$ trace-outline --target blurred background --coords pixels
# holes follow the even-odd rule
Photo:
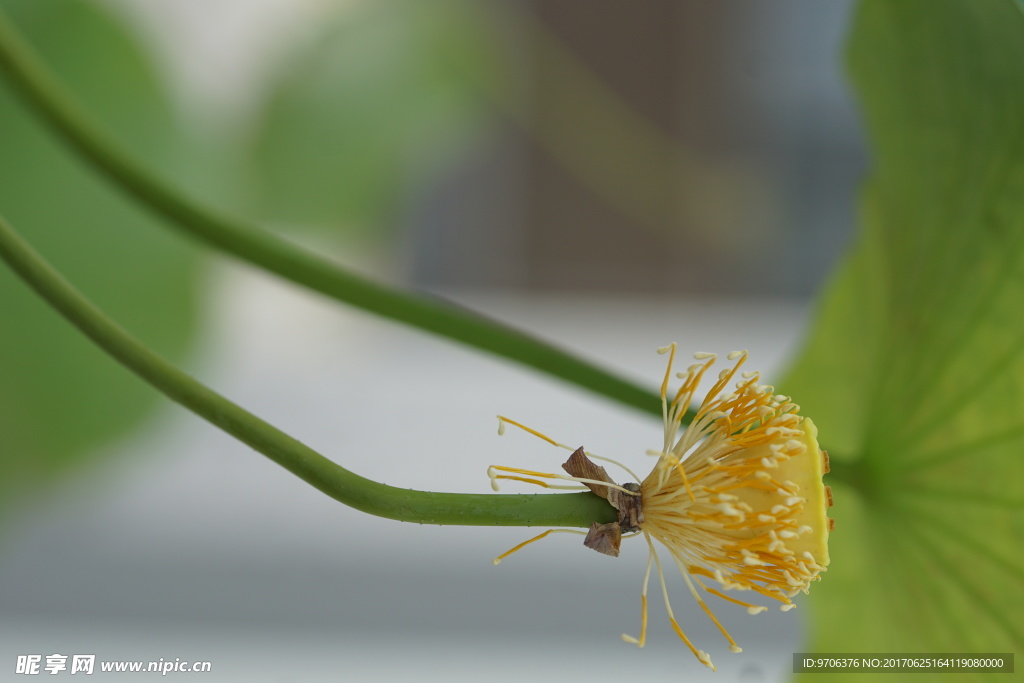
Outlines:
[[[709,0],[621,2],[393,0],[0,0],[0,6],[109,132],[172,182],[211,205],[287,234],[378,280],[424,290],[512,323],[653,386],[664,370],[654,348],[675,339],[687,351],[746,349],[770,382],[798,347],[810,303],[851,237],[857,183],[866,167],[855,111],[842,77],[841,50],[851,2]],[[652,598],[650,645],[641,653],[617,641],[621,632],[636,634],[645,552],[628,546],[617,561],[584,550],[575,536],[556,536],[492,568],[489,559],[530,536],[530,530],[420,527],[364,516],[337,504],[142,386],[95,350],[3,270],[0,274],[0,457],[0,667],[13,667],[16,654],[96,654],[98,660],[211,660],[211,680],[455,679],[612,680],[642,672],[703,676]],[[523,433],[495,436],[497,412],[645,471],[644,450],[659,445],[659,424],[516,367],[339,306],[178,239],[59,146],[0,85],[0,211],[84,291],[133,332],[232,399],[352,470],[388,484],[433,490],[486,492],[489,463],[551,469],[564,455]],[[733,656],[677,580],[671,593],[685,629],[719,664],[718,680],[761,681],[785,679],[805,625],[798,614],[715,609],[747,652]]]

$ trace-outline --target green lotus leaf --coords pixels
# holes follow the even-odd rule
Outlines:
[[[833,458],[837,529],[831,538],[832,566],[812,597],[811,650],[819,652],[955,653],[1024,651],[1024,484],[1024,212],[1024,14],[1013,0],[863,0],[856,14],[849,45],[849,67],[872,145],[875,166],[864,189],[861,234],[826,294],[804,353],[781,386],[813,417]],[[982,674],[961,674],[964,681]]]
[[[0,86],[0,210],[73,282],[136,334],[172,357],[181,357],[195,328],[194,278],[198,259],[190,248],[152,224],[154,220],[73,155],[34,119],[4,81]],[[101,450],[97,448],[136,424],[158,400],[155,394],[113,363],[49,309],[6,269],[0,269],[0,455],[4,467],[0,483],[0,508],[17,495],[26,496]],[[0,4],[52,67],[101,124],[156,168],[169,172],[175,168],[184,141],[153,71],[139,47],[117,23],[96,5],[75,0],[0,0]]]

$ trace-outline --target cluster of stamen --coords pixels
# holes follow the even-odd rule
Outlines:
[[[683,383],[669,402],[668,389],[675,350],[675,344],[658,351],[671,353],[662,389],[665,436],[657,465],[641,486],[645,523],[642,531],[648,538],[651,556],[664,581],[651,538],[666,546],[695,599],[720,630],[734,652],[741,650],[701,598],[696,588],[746,608],[753,615],[768,608],[733,598],[705,585],[701,578],[712,579],[726,589],[750,591],[778,601],[783,611],[794,607],[791,597],[808,588],[827,564],[827,520],[822,502],[829,495],[819,476],[827,467],[816,441],[816,430],[788,397],[774,394],[772,387],[758,384],[759,372],[742,372],[733,392],[725,392],[746,360],[747,352],[732,352],[733,368],[723,370],[681,435],[682,422],[702,379],[717,358],[711,354],[695,354],[696,363],[677,375]],[[668,609],[673,628],[701,661],[713,668],[709,655],[693,646]],[[646,623],[646,595],[650,563],[643,588],[642,619]],[[644,626],[640,638],[623,637],[642,646]],[[801,490],[800,478],[809,491]]]
[[[650,548],[641,597],[641,627],[639,637],[623,635],[623,640],[644,647],[647,628],[647,591],[652,569],[656,567],[668,616],[674,631],[700,661],[714,670],[710,655],[694,646],[675,618],[654,540],[666,547],[698,604],[717,626],[734,652],[742,651],[701,597],[697,589],[744,607],[753,615],[768,608],[735,598],[705,584],[704,579],[714,580],[725,590],[748,591],[778,601],[783,611],[794,608],[792,597],[808,587],[828,565],[827,538],[833,522],[826,515],[832,492],[821,483],[821,475],[828,470],[827,455],[818,448],[815,425],[798,414],[799,408],[788,397],[774,394],[773,387],[759,384],[760,373],[740,371],[748,356],[744,350],[728,354],[734,367],[721,371],[685,430],[682,423],[704,377],[717,358],[713,354],[695,353],[696,363],[677,376],[683,383],[669,400],[669,390],[676,344],[658,350],[670,356],[661,391],[665,441],[661,450],[647,452],[658,457],[658,463],[640,485],[641,532]],[[510,479],[553,488],[584,488],[552,485],[542,479],[568,480],[592,488],[604,485],[634,496],[636,487],[622,488],[607,479],[590,479],[497,466],[488,470],[495,490],[499,479]],[[508,422],[555,445],[574,450],[538,432],[505,418],[499,418],[501,433]],[[558,530],[549,530],[500,556],[495,563],[519,549]],[[725,390],[735,379],[734,390]]]

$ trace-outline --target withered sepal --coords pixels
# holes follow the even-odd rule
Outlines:
[[[584,540],[584,545],[600,553],[616,557],[619,555],[621,540],[621,531],[619,522],[613,522],[605,524],[600,524],[597,522],[593,522],[587,535]]]
[[[584,545],[606,555],[618,557],[622,533],[634,533],[640,531],[643,522],[642,501],[640,485],[630,482],[621,487],[639,495],[629,495],[615,488],[594,483],[584,483],[592,492],[608,501],[618,511],[618,521],[605,524],[593,523],[584,541]],[[604,482],[617,486],[603,467],[599,466],[587,457],[583,447],[579,447],[562,466],[565,471],[574,477]]]

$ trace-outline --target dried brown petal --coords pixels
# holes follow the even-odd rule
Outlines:
[[[615,484],[603,467],[597,465],[585,455],[584,448],[580,446],[562,466],[567,473],[574,477],[602,481]],[[586,486],[595,494],[609,501],[614,507],[618,508],[618,491],[601,485],[587,483]]]
[[[615,522],[604,524],[593,522],[584,541],[585,546],[603,554],[618,557],[620,548],[621,538],[621,532],[619,524]]]
[[[607,500],[618,512],[619,522],[604,524],[593,523],[584,541],[585,546],[607,555],[618,557],[622,533],[638,532],[643,522],[640,495],[629,495],[617,489],[595,484],[584,484],[595,494]],[[601,481],[616,485],[603,467],[597,465],[585,455],[584,449],[580,446],[561,467],[571,475],[577,478]],[[622,487],[637,494],[640,490],[639,483],[627,483]]]

